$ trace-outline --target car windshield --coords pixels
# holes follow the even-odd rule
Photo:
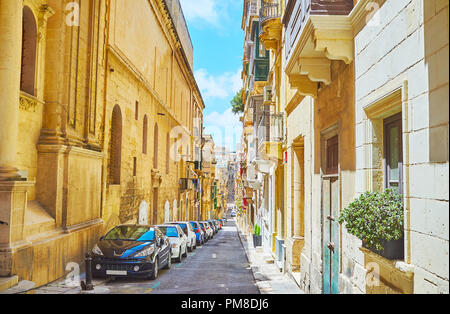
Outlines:
[[[176,227],[160,226],[159,225],[159,229],[168,237],[179,237],[178,232]]]
[[[132,241],[149,242],[154,241],[155,236],[155,232],[154,228],[142,226],[118,226],[113,229],[105,236],[104,240],[111,240]]]
[[[184,232],[187,233],[187,225],[183,223],[179,224],[179,225]]]
[[[195,229],[196,228],[198,228],[197,224],[193,222],[190,222],[191,226]]]

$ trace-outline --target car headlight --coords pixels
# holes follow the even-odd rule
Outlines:
[[[150,246],[152,247],[149,247],[141,251],[135,255],[133,256],[136,257],[147,257],[154,253],[154,247]]]
[[[99,255],[103,256],[103,252],[101,250],[98,246],[99,245],[95,245],[95,246],[92,251],[95,255]]]

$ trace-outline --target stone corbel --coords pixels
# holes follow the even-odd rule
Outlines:
[[[329,59],[325,58],[300,57],[299,60],[300,74],[307,75],[310,80],[314,82],[322,82],[328,85],[331,83],[331,62]]]
[[[268,49],[276,51],[278,48],[279,43],[281,40],[282,34],[282,30],[283,26],[279,17],[275,19],[271,20],[265,22],[262,27],[263,32],[260,34],[260,38],[263,42],[267,49]]]
[[[301,95],[306,96],[310,96],[315,98],[317,97],[318,87],[318,83],[316,82],[311,81],[307,75],[294,74],[290,74],[292,75],[289,75],[289,81],[292,89],[297,89],[298,93]]]
[[[152,180],[152,184],[153,188],[159,188],[161,186],[162,180],[162,176],[159,171],[160,170],[154,169],[151,170]]]
[[[313,39],[316,52],[323,52],[328,59],[333,60],[341,60],[348,64],[352,62],[354,58],[354,40],[353,27],[351,22],[347,16],[311,16],[310,18],[314,28]]]

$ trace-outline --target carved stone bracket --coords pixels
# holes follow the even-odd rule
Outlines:
[[[152,180],[152,184],[153,188],[159,188],[161,186],[162,180],[162,176],[158,169],[153,169],[151,170]]]
[[[306,96],[317,97],[318,85],[318,83],[313,81],[309,79],[309,77],[305,75],[295,74],[290,74],[292,75],[288,75],[290,84],[291,84],[291,88],[296,89],[297,89],[300,95]]]
[[[318,81],[327,85],[331,84],[331,60],[340,60],[349,65],[354,60],[354,36],[353,25],[349,16],[331,16],[317,15],[315,16],[310,16],[302,31],[296,47],[286,67],[286,71],[292,88],[296,88],[301,95],[317,97]]]
[[[267,48],[273,50],[277,50],[278,46],[278,45],[281,41],[282,35],[282,30],[283,26],[280,18],[276,18],[266,21],[262,26],[262,32],[259,37],[266,47]]]

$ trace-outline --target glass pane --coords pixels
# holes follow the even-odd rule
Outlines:
[[[396,126],[389,129],[389,149],[390,153],[389,160],[389,179],[393,184],[396,188],[398,186],[399,176],[399,155],[400,149],[399,145],[400,141],[399,137],[400,135],[399,128],[400,127]]]

